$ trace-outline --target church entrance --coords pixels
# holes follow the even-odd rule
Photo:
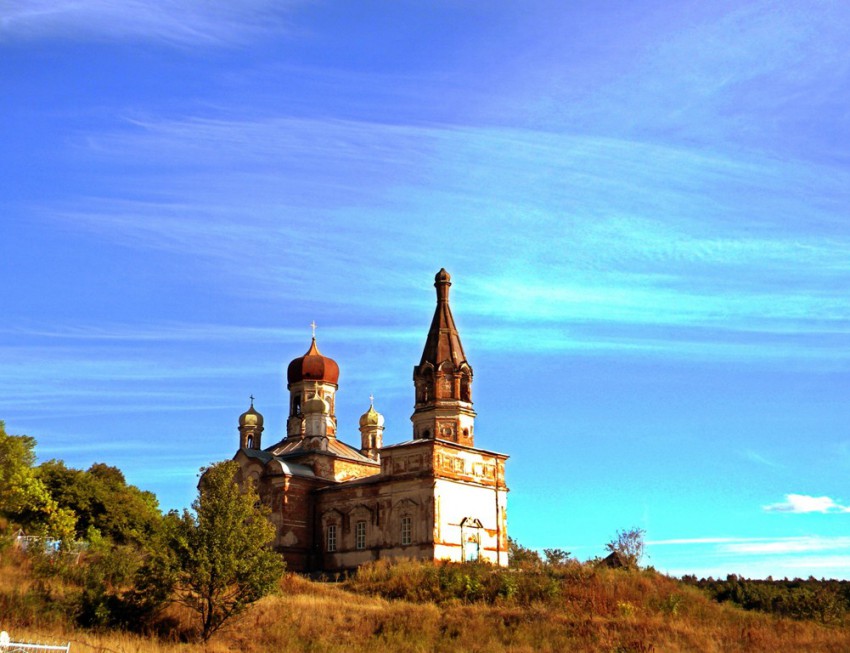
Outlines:
[[[475,562],[479,560],[480,556],[481,531],[482,526],[480,521],[470,517],[466,517],[461,523],[462,558],[464,562]]]

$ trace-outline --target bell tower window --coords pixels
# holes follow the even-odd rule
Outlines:
[[[460,397],[462,401],[467,402],[471,402],[471,390],[469,378],[465,373],[461,378],[461,388]]]
[[[449,377],[445,377],[445,376],[439,379],[439,390],[440,388],[439,398],[446,398],[444,399],[452,398],[452,381]]]

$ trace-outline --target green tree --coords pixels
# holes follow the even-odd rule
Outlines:
[[[639,564],[644,554],[645,543],[644,542],[645,530],[637,527],[626,530],[618,530],[614,538],[605,545],[606,550],[619,555],[627,567],[636,568]]]
[[[49,534],[59,538],[73,537],[74,525],[76,520],[73,511],[61,509],[53,499],[49,490],[38,476],[34,467],[36,442],[34,438],[24,435],[10,435],[6,433],[4,421],[0,421],[0,515],[20,526],[42,531],[46,530]]]
[[[95,463],[86,471],[66,467],[63,461],[51,460],[40,465],[36,470],[38,477],[49,491],[59,508],[71,511],[77,516],[76,535],[88,539],[94,528],[102,536],[117,544],[133,544],[142,545],[151,538],[160,526],[161,516],[155,496],[126,483],[123,473],[118,469],[102,463]]]
[[[546,548],[544,551],[545,561],[547,565],[555,567],[566,565],[570,560],[571,552],[558,548]]]
[[[239,466],[231,460],[203,468],[198,497],[192,505],[195,514],[185,511],[175,528],[172,543],[177,569],[175,588],[178,600],[197,613],[200,619],[200,636],[205,642],[229,619],[241,613],[247,606],[270,592],[276,585],[284,568],[282,557],[269,548],[276,531],[268,519],[269,510],[261,505],[253,487],[242,488],[234,481]]]
[[[542,566],[543,562],[538,552],[520,544],[515,539],[508,537],[508,555],[509,567],[516,568],[529,568]]]

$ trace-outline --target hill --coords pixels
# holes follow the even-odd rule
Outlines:
[[[35,577],[30,559],[11,548],[3,552],[0,574],[0,626],[16,637],[44,640],[71,640],[73,653],[158,653],[291,652],[312,651],[329,653],[459,651],[496,653],[500,652],[563,651],[619,653],[672,652],[845,652],[850,650],[850,626],[846,614],[829,624],[774,616],[714,602],[704,590],[649,570],[635,571],[608,569],[572,562],[546,569],[502,570],[480,565],[450,565],[409,562],[390,564],[380,562],[364,567],[354,576],[340,582],[317,582],[289,573],[280,581],[279,592],[253,605],[243,617],[217,634],[206,645],[181,642],[191,634],[191,617],[175,605],[160,614],[147,636],[127,632],[76,628],[73,617],[63,609],[73,589],[54,580]]]

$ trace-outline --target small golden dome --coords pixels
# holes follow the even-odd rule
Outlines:
[[[262,415],[254,409],[252,400],[250,408],[239,417],[239,426],[242,427],[246,426],[261,427],[263,426],[264,419]]]
[[[314,395],[303,404],[302,411],[305,414],[316,414],[314,413],[326,414],[330,414],[330,406],[328,402],[318,394],[317,390]]]
[[[360,427],[375,426],[383,427],[384,423],[384,417],[374,409],[374,407],[371,403],[369,410],[361,416],[359,421]]]

